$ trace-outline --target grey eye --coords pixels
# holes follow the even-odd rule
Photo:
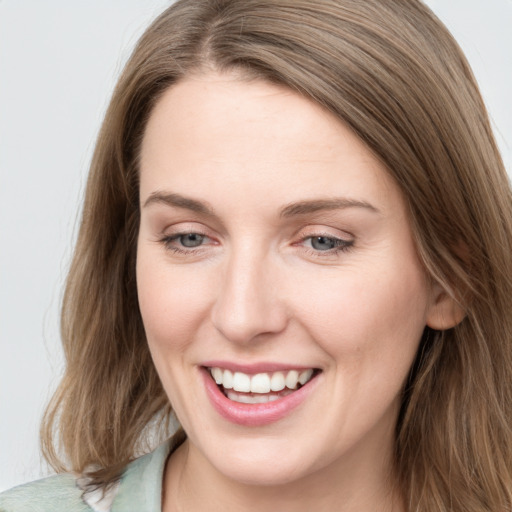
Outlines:
[[[323,236],[311,237],[311,247],[316,250],[321,251],[327,251],[337,247],[337,240],[333,238]]]
[[[188,233],[179,237],[179,241],[181,245],[188,248],[192,248],[200,246],[203,242],[206,236],[196,233]]]

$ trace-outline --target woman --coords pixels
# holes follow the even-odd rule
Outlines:
[[[178,1],[158,18],[141,39],[118,84],[100,134],[88,182],[83,218],[63,307],[63,338],[68,369],[46,415],[42,433],[46,455],[58,470],[70,469],[80,477],[65,474],[19,488],[0,498],[2,510],[20,510],[27,503],[51,510],[224,510],[449,510],[502,511],[511,507],[511,387],[510,324],[512,215],[509,186],[472,73],[455,42],[425,6],[417,1],[282,0]],[[131,462],[147,449],[146,441],[169,436],[171,406],[182,428],[153,452]]]

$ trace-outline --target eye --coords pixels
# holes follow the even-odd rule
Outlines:
[[[335,237],[323,235],[313,236],[306,237],[301,241],[305,247],[318,253],[328,253],[332,254],[341,251],[347,250],[355,243],[351,240],[346,240]]]
[[[176,239],[184,247],[190,248],[194,248],[200,246],[204,241],[207,237],[198,233],[186,233],[172,238]]]
[[[321,236],[317,236],[315,237],[311,237],[310,240],[311,247],[316,250],[323,251],[331,250],[338,246],[337,242],[340,242],[340,240],[331,237]]]
[[[196,232],[184,232],[165,236],[159,241],[164,245],[165,249],[175,252],[185,254],[194,252],[194,250],[203,248],[202,246],[212,243],[212,239],[206,235]]]

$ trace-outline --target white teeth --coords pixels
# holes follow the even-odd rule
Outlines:
[[[302,386],[303,385],[311,379],[313,372],[313,371],[311,368],[300,373],[299,378],[299,382]]]
[[[272,391],[280,391],[284,389],[286,385],[285,382],[285,377],[283,373],[281,372],[277,372],[272,375],[270,382],[270,387]]]
[[[267,395],[261,394],[259,395],[254,395],[253,400],[255,400],[256,403],[265,403],[269,401],[269,397]]]
[[[232,390],[239,393],[254,393],[266,395],[272,392],[280,392],[287,388],[294,391],[299,385],[305,385],[312,377],[314,372],[312,368],[300,372],[296,370],[289,370],[288,372],[260,373],[251,376],[242,372],[237,372],[233,373],[229,370],[223,369],[218,367],[214,367],[209,369],[213,378],[218,385],[222,385],[225,390]],[[270,397],[277,396],[271,394]],[[253,401],[249,403],[257,403]]]
[[[253,393],[267,393],[271,391],[270,379],[269,375],[265,373],[261,373],[253,376],[250,380],[250,391]]]
[[[222,384],[223,380],[223,373],[221,369],[219,368],[212,368],[211,373],[214,379],[217,384]]]
[[[299,375],[298,371],[294,370],[290,370],[286,376],[285,382],[287,388],[292,389],[296,388],[298,381]]]
[[[233,374],[228,370],[224,370],[223,372],[222,379],[221,383],[217,384],[222,384],[225,389],[232,389],[233,387]]]
[[[251,392],[251,378],[249,375],[239,372],[235,372],[233,379],[233,390],[240,392]]]
[[[258,404],[270,402],[275,401],[285,396],[293,391],[288,390],[280,395],[272,394],[251,395],[242,393],[238,393],[228,389],[227,393],[227,397],[231,400],[237,402],[249,404]]]

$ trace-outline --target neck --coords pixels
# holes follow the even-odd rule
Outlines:
[[[309,512],[313,510],[320,512],[373,512],[377,510],[384,512],[404,512],[405,508],[392,475],[393,474],[390,453],[382,454],[369,465],[363,454],[358,453],[356,458],[348,454],[342,463],[332,464],[292,482],[276,485],[253,485],[228,478],[214,468],[190,442],[186,441],[168,460],[164,479],[163,512],[198,512],[207,509],[211,512],[227,512],[243,510],[249,512],[261,512],[275,509],[285,512]]]

